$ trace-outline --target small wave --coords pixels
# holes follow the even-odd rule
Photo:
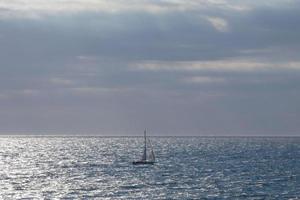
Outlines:
[[[146,186],[141,184],[138,184],[134,185],[123,185],[119,187],[122,189],[130,190],[133,189],[140,189],[145,187]]]

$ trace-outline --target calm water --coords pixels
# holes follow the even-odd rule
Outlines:
[[[100,199],[300,199],[300,138],[164,138],[152,138],[154,148],[156,152],[158,163],[152,166],[131,166],[131,161],[140,158],[143,143],[142,138],[112,138],[90,137],[7,137],[1,136],[0,141],[0,199],[75,199],[89,199],[93,198]]]

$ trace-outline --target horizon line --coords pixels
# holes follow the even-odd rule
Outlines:
[[[143,135],[110,135],[90,134],[6,134],[8,133],[4,134],[0,133],[0,137],[13,137],[17,136],[46,137],[101,137],[105,138],[110,137],[116,137],[114,138],[120,137],[118,138],[127,137],[143,137]],[[158,137],[162,138],[171,137],[197,137],[206,137],[210,138],[219,137],[238,137],[243,138],[252,137],[261,138],[272,137],[276,138],[293,137],[300,137],[300,135],[148,135],[148,137]]]

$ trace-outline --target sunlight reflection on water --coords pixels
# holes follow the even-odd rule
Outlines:
[[[4,199],[33,198],[42,199],[49,198],[76,199],[80,198],[117,199],[213,199],[217,198],[226,199],[236,198],[263,199],[267,198],[290,199],[300,198],[300,161],[300,138],[202,138],[198,137],[162,138],[152,138],[158,162],[152,166],[133,166],[130,162],[140,157],[142,148],[142,138],[132,138],[122,137],[118,138],[98,137],[9,137],[1,136],[0,141],[0,196]]]

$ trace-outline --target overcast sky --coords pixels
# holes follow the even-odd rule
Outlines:
[[[89,134],[112,135],[140,135],[146,127],[152,135],[273,135],[280,136],[293,135],[300,136],[300,0],[246,0],[242,1],[228,0],[39,0],[0,0],[0,133],[5,134]]]

